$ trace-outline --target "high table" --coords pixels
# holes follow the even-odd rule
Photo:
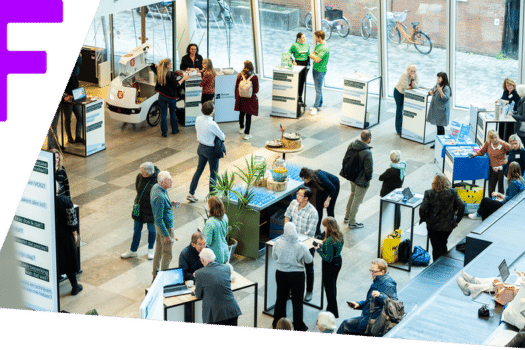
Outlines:
[[[363,129],[367,129],[380,123],[380,112],[382,88],[382,76],[372,76],[356,73],[344,78],[343,97],[341,124]],[[377,108],[371,115],[368,111],[368,97],[370,85],[375,81],[379,82],[379,91]]]
[[[420,89],[409,89],[405,90],[402,126],[402,133],[400,137],[424,144],[427,144],[435,140],[436,129],[437,128],[426,121],[429,99],[428,91],[425,89],[418,88]]]
[[[266,244],[265,263],[265,283],[264,306],[263,313],[272,316],[274,315],[268,311],[274,309],[276,301],[276,295],[277,287],[275,277],[277,261],[272,256],[273,247],[275,243],[281,237],[277,237],[265,243]],[[303,301],[304,304],[315,308],[321,310],[323,309],[324,293],[324,289],[322,285],[322,278],[321,280],[321,286],[320,305],[316,305],[309,302]],[[311,237],[302,242],[307,246],[308,249],[314,248],[313,243],[315,241],[321,245],[322,241]]]
[[[452,185],[456,181],[468,181],[472,180],[474,184],[476,180],[484,180],[484,188],[485,190],[486,181],[489,177],[489,159],[487,154],[469,159],[468,154],[474,152],[473,146],[456,146],[452,147],[447,147],[446,152],[444,170],[444,174]]]
[[[476,132],[475,141],[480,147],[486,142],[487,136],[489,130],[499,131],[499,128],[502,127],[506,129],[506,126],[510,123],[514,123],[517,121],[511,116],[507,116],[495,119],[494,113],[489,113],[478,109],[477,114]]]
[[[272,100],[271,116],[291,118],[299,118],[303,109],[298,102],[298,97],[299,77],[302,71],[307,67],[296,65],[294,65],[291,70],[278,66],[274,68],[273,73]]]
[[[173,321],[199,323],[203,323],[202,318],[202,300],[197,298],[194,294],[186,294],[184,295],[176,296],[167,298],[163,297],[163,307],[164,321]],[[251,281],[234,271],[232,277],[234,277],[235,281],[231,283],[231,288],[234,293],[251,287],[254,287],[254,327],[257,328],[257,307],[258,283]],[[185,305],[191,305],[191,317],[188,321],[185,316]],[[163,286],[160,286],[151,292],[163,294]],[[195,293],[195,285],[189,288]],[[150,288],[146,288],[146,297],[150,291]]]
[[[436,138],[434,154],[434,162],[438,168],[440,172],[444,173],[444,163],[445,165],[444,159],[446,155],[446,151],[448,147],[461,146],[476,146],[473,140],[469,137],[467,137],[463,140],[459,140],[455,138],[450,135],[437,135]]]
[[[401,199],[396,199],[401,193],[402,189],[397,189],[380,199],[380,205],[378,239],[378,252],[377,257],[381,258],[381,242],[384,237],[393,232],[396,206],[403,206],[411,209],[410,241],[409,251],[412,252],[412,247],[414,243],[415,217],[415,211],[422,203],[423,196],[418,194],[414,195],[420,198],[416,202],[412,203],[405,202]],[[411,259],[407,262],[408,268],[398,265],[388,264],[394,268],[404,270],[410,272],[411,270]],[[426,250],[429,251],[429,238],[427,234]],[[420,224],[416,229],[421,229],[427,224]]]

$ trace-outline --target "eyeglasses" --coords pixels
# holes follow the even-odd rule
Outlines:
[[[376,274],[380,272],[380,270],[374,270],[370,269],[369,271],[372,273]]]

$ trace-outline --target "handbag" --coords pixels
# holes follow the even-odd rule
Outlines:
[[[148,186],[151,180],[150,179],[144,188],[139,198],[135,204],[133,205],[132,216],[136,217],[140,217],[140,200],[142,196],[145,191],[145,190]]]
[[[381,252],[382,250],[382,258],[388,263],[394,263],[398,261],[398,250],[401,240],[401,230],[399,229],[390,234],[383,240],[382,247]]]
[[[493,285],[495,289],[496,294],[495,298],[495,302],[501,305],[504,305],[513,300],[519,290],[519,288],[513,285],[511,285],[505,284],[497,280],[493,281]]]
[[[415,246],[411,258],[411,265],[416,266],[427,266],[429,265],[430,257],[429,253],[420,246]]]

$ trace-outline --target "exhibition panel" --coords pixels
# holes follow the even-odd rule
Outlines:
[[[304,66],[293,65],[290,69],[280,66],[274,67],[272,84],[272,103],[271,116],[291,118],[299,118],[301,114],[301,108],[298,102],[299,80],[299,76],[305,68]]]
[[[381,77],[374,76],[374,77],[361,73],[356,73],[344,78],[343,99],[341,120],[341,124],[363,129],[367,129],[380,123],[381,94],[382,88]],[[377,101],[373,100],[369,94],[372,85],[379,91]]]
[[[418,88],[420,89],[406,90],[404,96],[405,96],[403,113],[402,132],[401,137],[424,144],[430,143],[435,140],[436,127],[427,122],[427,117],[428,107],[430,98],[426,89]]]

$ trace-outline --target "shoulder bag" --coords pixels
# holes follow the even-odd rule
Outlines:
[[[134,217],[140,217],[140,200],[151,180],[149,180],[145,186],[139,198],[135,204],[133,205],[133,209],[132,213]]]

